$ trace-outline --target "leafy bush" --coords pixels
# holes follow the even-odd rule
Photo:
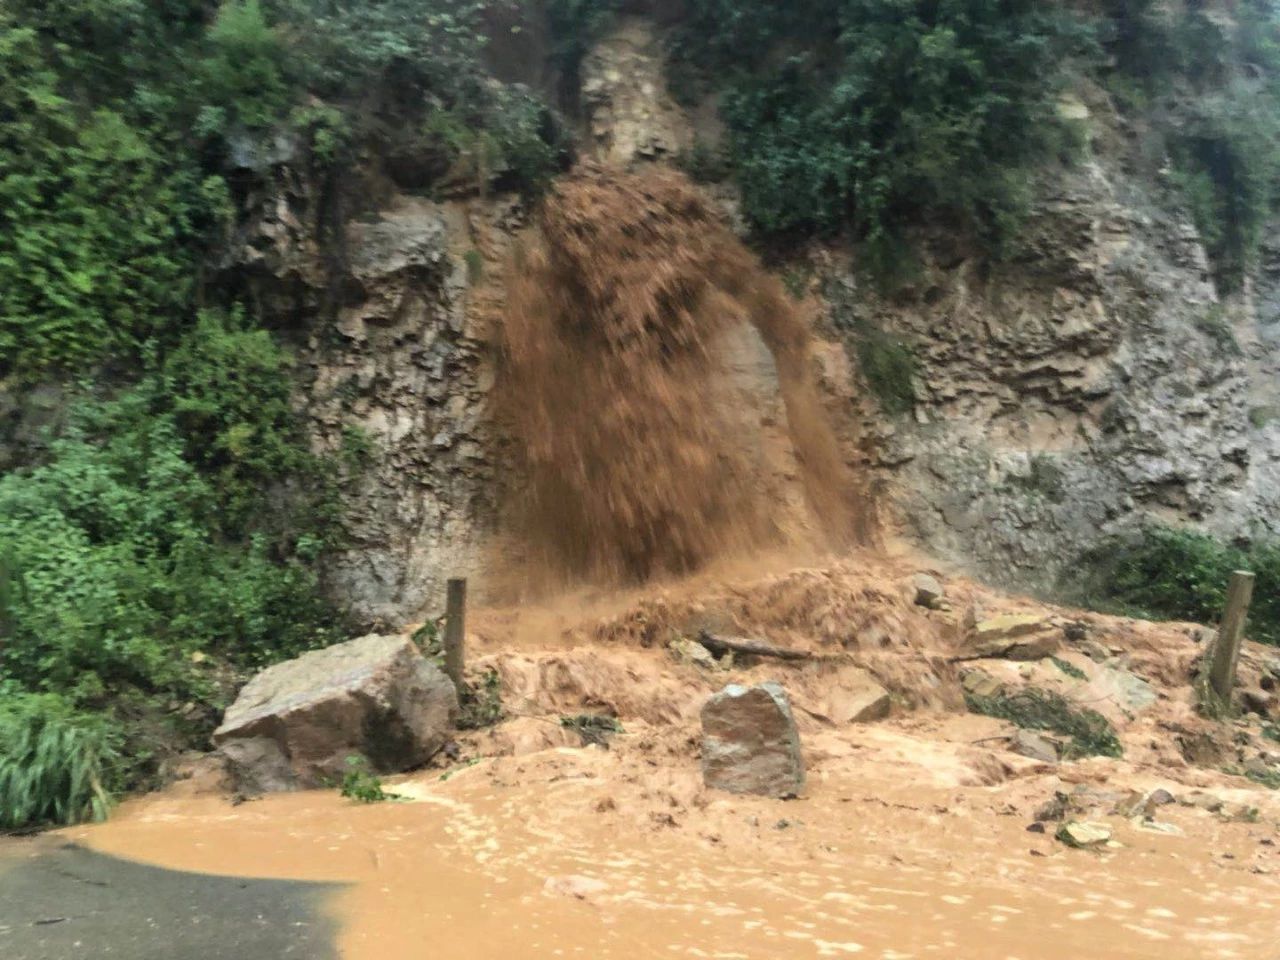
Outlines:
[[[113,769],[118,760],[119,738],[104,717],[76,713],[65,700],[55,695],[29,695],[16,693],[0,684],[0,829],[11,829],[34,824],[61,824],[104,819],[109,808]]]
[[[953,217],[996,248],[1009,237],[1025,201],[1029,165],[1051,155],[1062,143],[1054,104],[1060,56],[1074,32],[1034,0],[963,0],[946,5],[920,0],[825,0],[803,4],[778,4],[757,0],[694,0],[677,53],[686,62],[699,63],[725,87],[723,112],[731,134],[732,154],[748,220],[763,233],[828,231],[849,227],[864,241],[867,263],[880,275],[892,274],[905,250],[902,224],[923,211]]]
[[[1244,549],[1225,544],[1212,536],[1192,531],[1153,526],[1130,538],[1117,540],[1091,551],[1075,568],[1092,572],[1087,582],[1069,584],[1070,590],[1090,596],[1095,604],[1142,616],[1214,623],[1221,617],[1231,571],[1243,569],[1254,571],[1256,578],[1247,631],[1252,638],[1269,643],[1280,643],[1280,542],[1260,542]]]
[[[146,133],[133,126],[120,113],[104,107],[87,111],[64,97],[35,29],[15,26],[0,13],[0,376],[16,372],[28,376],[48,367],[75,367],[108,355],[130,354],[190,298],[194,274],[192,247],[202,215],[197,179],[190,168],[172,165]]]
[[[154,359],[140,383],[108,399],[82,398],[62,435],[51,441],[46,462],[0,476],[0,679],[20,690],[58,693],[70,709],[113,712],[127,705],[128,721],[116,725],[133,756],[126,765],[113,750],[95,748],[96,763],[122,781],[138,774],[138,726],[173,698],[205,702],[216,694],[206,669],[193,661],[210,656],[236,665],[257,666],[337,639],[342,622],[320,596],[316,561],[330,533],[328,469],[309,454],[287,403],[289,366],[265,332],[245,329],[236,319],[206,313],[166,357]],[[10,775],[10,783],[43,784],[49,776],[38,768]],[[10,756],[15,769],[45,756],[27,751]],[[54,730],[87,731],[89,720],[79,721]],[[81,734],[57,734],[70,751]]]

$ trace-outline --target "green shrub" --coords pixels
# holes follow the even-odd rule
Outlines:
[[[1089,552],[1073,569],[1091,571],[1087,579],[1066,582],[1067,592],[1087,598],[1092,604],[1146,617],[1216,623],[1222,615],[1230,573],[1235,570],[1252,570],[1256,578],[1247,631],[1252,638],[1267,643],[1280,643],[1280,541],[1260,541],[1247,548],[1232,547],[1211,536],[1189,530],[1152,526],[1131,537],[1113,540]]]
[[[211,314],[203,317],[165,360],[156,360],[141,382],[109,399],[82,399],[63,434],[50,444],[46,462],[0,476],[0,679],[19,689],[56,692],[75,708],[111,712],[127,702],[130,720],[119,727],[127,739],[144,716],[172,698],[207,702],[215,693],[204,670],[191,660],[197,652],[249,668],[337,639],[343,623],[320,595],[316,562],[329,534],[327,468],[312,458],[287,406],[288,370],[282,354],[267,336]]]
[[[1030,167],[1060,151],[1063,126],[1054,109],[1061,55],[1077,34],[1047,8],[1030,0],[967,0],[941,5],[923,0],[824,0],[803,4],[778,4],[761,0],[695,0],[676,52],[685,62],[697,63],[724,88],[723,111],[731,136],[731,154],[749,221],[763,233],[831,231],[850,227],[863,244],[863,259],[877,276],[893,275],[906,248],[903,225],[924,212],[951,218],[997,249],[1010,237],[1025,203]]]
[[[398,795],[385,790],[380,778],[367,771],[367,761],[361,756],[351,756],[346,759],[347,770],[340,786],[340,793],[342,797],[369,804],[402,798]]]
[[[1264,226],[1274,208],[1280,172],[1280,26],[1269,4],[1246,2],[1234,7],[1231,21],[1197,5],[1157,5],[1151,0],[1111,0],[1102,41],[1114,57],[1113,87],[1126,93],[1119,100],[1155,128],[1175,166],[1175,176],[1208,253],[1218,288],[1223,294],[1237,292],[1256,263]]]
[[[45,824],[67,824],[104,819],[109,809],[119,754],[119,739],[105,717],[76,713],[65,700],[55,695],[30,695],[17,693],[0,684],[0,830]]]
[[[916,399],[914,380],[916,371],[916,361],[909,348],[899,340],[873,324],[862,322],[855,326],[855,344],[860,368],[872,393],[887,414],[908,414],[914,407]]]
[[[201,216],[197,178],[190,167],[169,162],[152,138],[108,107],[87,110],[62,96],[58,76],[47,59],[36,30],[15,26],[0,12],[0,377],[12,373],[30,377],[49,367],[78,368],[109,355],[130,355],[189,300],[194,278],[193,249]]]
[[[199,86],[207,109],[217,112],[218,122],[205,121],[206,132],[222,132],[213,128],[228,128],[235,125],[250,129],[268,129],[278,124],[285,115],[292,96],[286,73],[286,48],[281,38],[268,22],[258,0],[223,0],[206,37],[208,52],[199,65]]]

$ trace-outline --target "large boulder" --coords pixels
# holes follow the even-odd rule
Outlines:
[[[249,792],[267,792],[321,786],[340,778],[351,756],[363,757],[370,769],[381,774],[401,771],[425,763],[444,745],[459,705],[453,683],[421,654],[410,639],[400,636],[371,635],[313,652],[262,671],[243,688],[214,735],[240,789]]]
[[[769,682],[750,687],[732,684],[706,702],[701,713],[703,731],[702,762],[704,781],[708,787],[734,792],[783,798],[798,796],[804,788],[804,769],[797,729],[786,692],[778,683]]]

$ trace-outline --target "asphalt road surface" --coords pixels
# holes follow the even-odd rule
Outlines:
[[[4,960],[263,960],[338,960],[335,946],[336,924],[325,908],[327,900],[341,887],[333,885],[208,875],[164,870],[96,853],[70,844],[40,840],[32,841],[0,841],[0,957]]]

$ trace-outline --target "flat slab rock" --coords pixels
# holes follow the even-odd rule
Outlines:
[[[459,705],[453,683],[404,636],[371,635],[306,654],[262,671],[243,688],[213,735],[238,787],[247,792],[269,792],[321,786],[341,778],[350,756],[364,757],[370,769],[379,773],[398,772],[425,763],[445,744]]]
[[[786,692],[778,683],[769,682],[750,687],[732,684],[708,700],[701,713],[703,731],[702,762],[704,781],[708,787],[732,792],[781,798],[798,796],[803,790],[805,778],[798,731]]]

